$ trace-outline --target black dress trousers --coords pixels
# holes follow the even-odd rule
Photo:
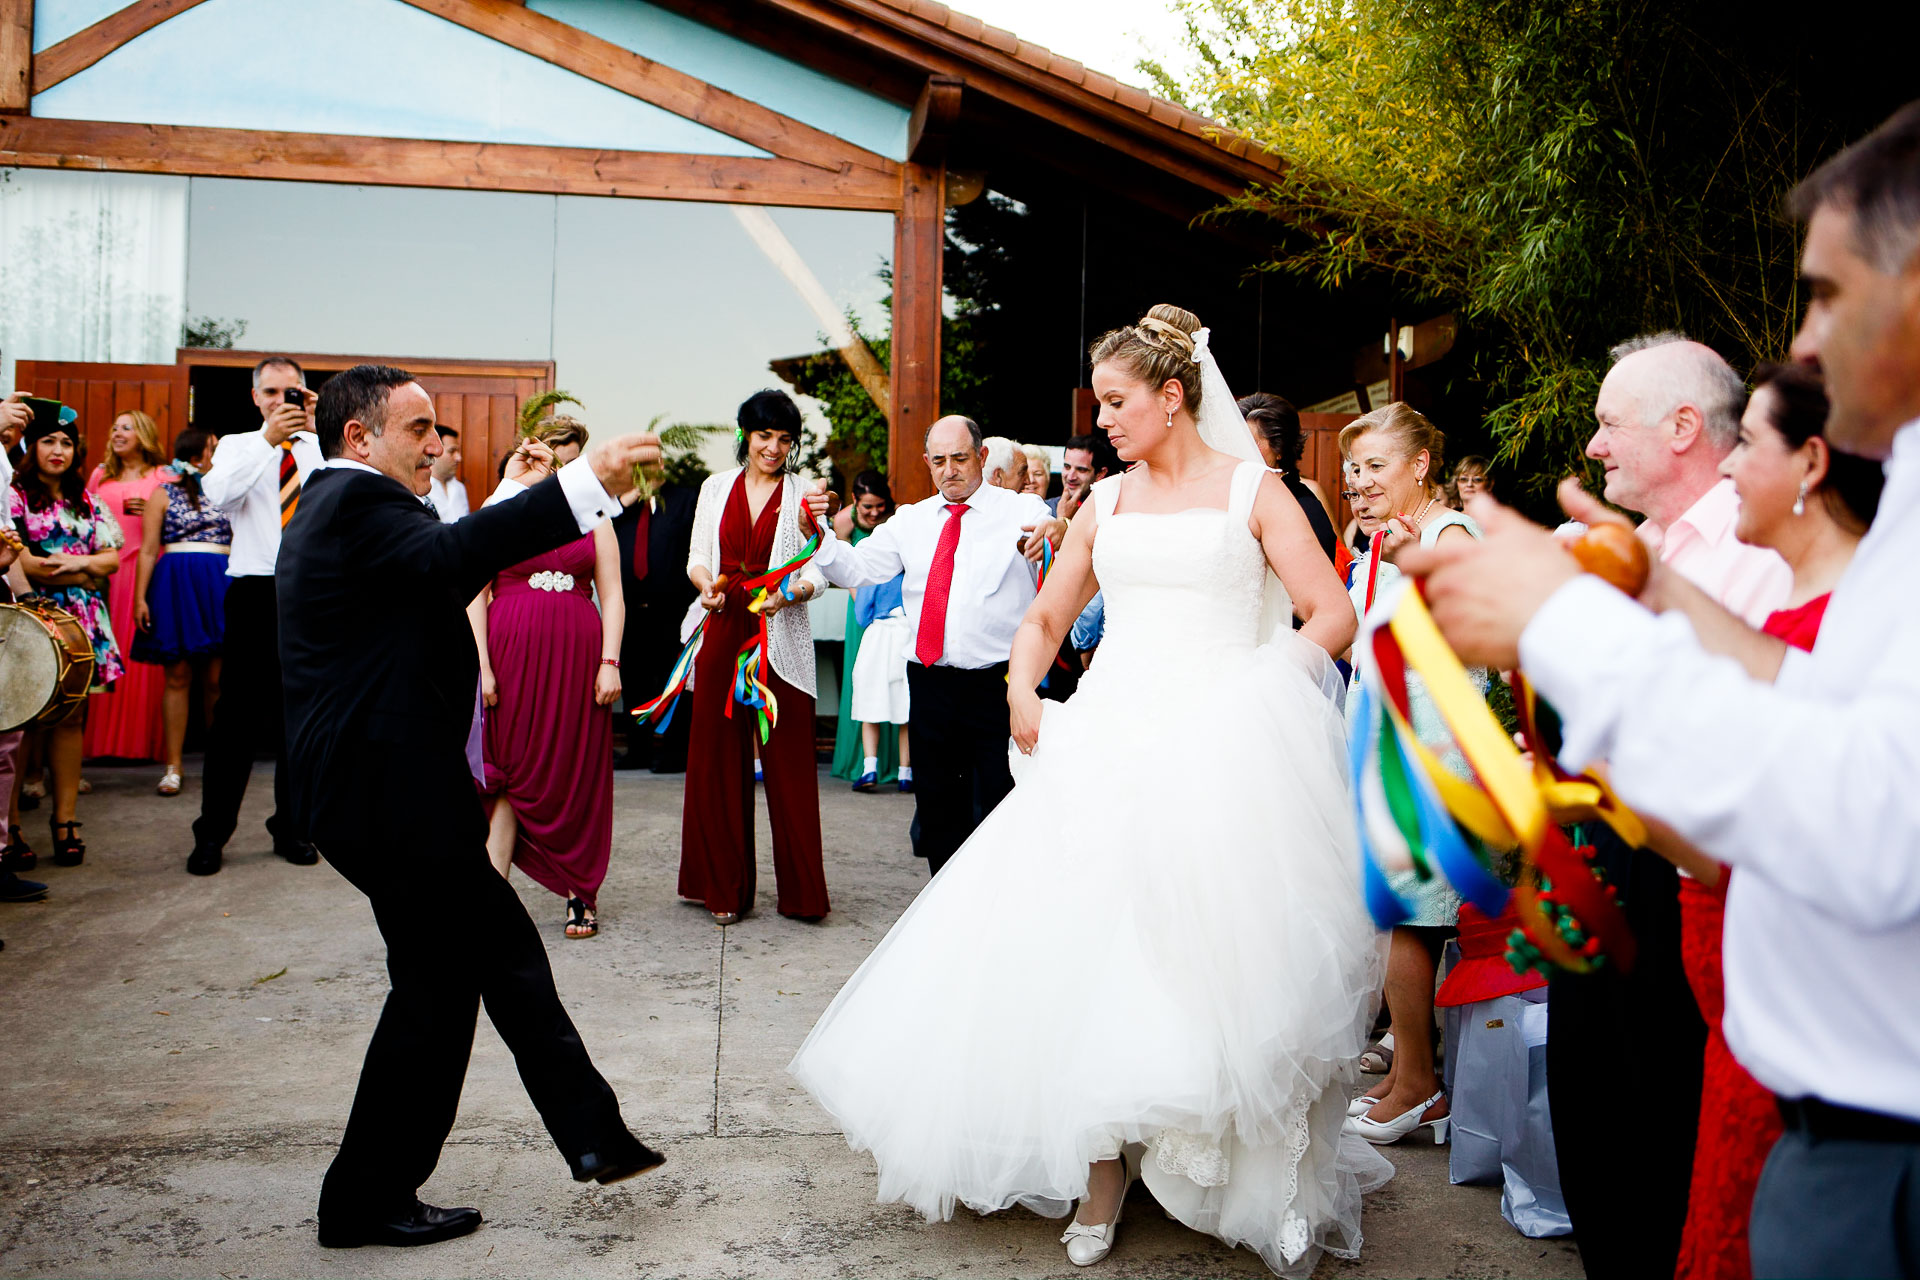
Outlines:
[[[1005,662],[977,670],[925,665],[910,660],[907,667],[911,702],[910,718],[916,811],[912,829],[915,854],[928,860],[930,874],[936,874],[1013,787],[1007,756],[1010,725]]]
[[[277,755],[283,748],[284,726],[276,583],[269,575],[230,578],[226,598],[220,698],[215,707],[205,749],[201,813],[193,825],[195,845],[220,850],[233,837],[256,757]],[[287,770],[278,768],[274,780],[276,814],[266,823],[277,847],[305,838],[304,833],[287,830],[281,816],[291,811],[287,799]]]

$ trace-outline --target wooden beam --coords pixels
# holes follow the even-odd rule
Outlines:
[[[34,6],[33,0],[0,0],[0,113],[24,115],[30,108],[33,85],[32,41]]]
[[[921,165],[945,165],[948,142],[959,119],[964,82],[952,76],[934,76],[929,78],[918,99],[910,118],[908,147],[910,159]]]
[[[841,174],[788,159],[744,158],[519,145],[468,143],[0,116],[0,166],[161,173],[394,186],[517,191],[894,212],[901,202],[901,180],[859,166]]]
[[[196,6],[205,0],[137,0],[43,51],[33,58],[33,92],[43,92],[92,66],[117,49],[168,19]]]
[[[940,414],[945,169],[911,162],[902,168],[900,212],[896,215],[891,352],[892,414],[890,422],[888,476],[896,501],[906,504],[932,495],[933,489],[924,458],[925,431]]]
[[[832,171],[869,168],[893,177],[898,163],[597,37],[508,0],[405,0],[413,6],[580,75],[779,156]]]

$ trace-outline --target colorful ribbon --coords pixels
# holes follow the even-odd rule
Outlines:
[[[1636,942],[1609,887],[1567,840],[1560,823],[1599,818],[1636,844],[1645,841],[1644,828],[1600,779],[1561,771],[1539,729],[1547,710],[1517,678],[1515,688],[1524,738],[1534,759],[1529,769],[1434,623],[1415,584],[1401,583],[1383,593],[1380,611],[1370,613],[1362,642],[1372,656],[1356,709],[1358,729],[1350,750],[1368,905],[1381,928],[1406,920],[1409,909],[1388,884],[1389,866],[1405,863],[1423,880],[1437,872],[1488,916],[1507,908],[1509,893],[1492,871],[1490,851],[1520,850],[1520,879],[1510,895],[1527,945],[1514,948],[1527,965],[1585,972],[1607,959],[1625,971],[1633,966]],[[1456,775],[1413,731],[1407,672],[1419,674],[1450,740],[1471,776]]]

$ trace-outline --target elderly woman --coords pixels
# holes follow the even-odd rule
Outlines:
[[[10,515],[26,548],[20,559],[34,597],[72,614],[90,639],[95,659],[93,692],[110,687],[124,673],[108,610],[104,583],[120,568],[123,536],[113,516],[86,490],[80,478],[85,449],[74,423],[37,417],[25,434],[25,451],[8,498]],[[64,866],[80,865],[86,851],[75,819],[87,710],[84,705],[45,731],[53,787],[52,839],[54,863]]]
[[[1421,414],[1399,401],[1356,419],[1342,430],[1338,439],[1358,515],[1365,523],[1381,522],[1381,535],[1355,563],[1350,593],[1362,617],[1379,589],[1400,575],[1392,562],[1404,548],[1427,547],[1480,535],[1473,521],[1445,505],[1441,482],[1445,436]],[[1421,882],[1409,870],[1392,879],[1392,886],[1412,908],[1410,919],[1393,931],[1386,986],[1393,1050],[1391,1066],[1382,1080],[1355,1102],[1347,1127],[1376,1145],[1396,1142],[1449,1116],[1449,1108],[1434,1064],[1434,980],[1439,950],[1457,920],[1461,900],[1441,878]],[[1409,674],[1412,727],[1424,742],[1444,742],[1446,733],[1417,676]],[[1355,680],[1363,678],[1366,656],[1355,646]],[[1464,761],[1448,760],[1449,765],[1464,769]],[[1485,672],[1474,673],[1484,690]]]
[[[814,744],[815,678],[813,647],[805,604],[826,588],[825,579],[810,565],[788,575],[768,591],[757,615],[743,583],[796,557],[812,532],[792,469],[802,430],[800,409],[782,392],[767,390],[752,395],[738,410],[737,454],[741,467],[712,476],[701,485],[687,571],[706,613],[704,637],[695,662],[679,888],[681,897],[704,904],[718,925],[734,924],[754,906],[756,879],[753,816],[753,757],[762,713],[773,719],[771,732],[759,749],[767,791],[780,915],[816,921],[830,910],[824,875]],[[764,638],[767,682],[778,717],[734,702],[737,660]]]

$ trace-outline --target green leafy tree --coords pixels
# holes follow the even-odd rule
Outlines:
[[[1466,332],[1455,396],[1482,409],[1501,458],[1538,488],[1579,461],[1609,345],[1639,332],[1680,327],[1745,367],[1785,352],[1797,314],[1794,230],[1775,214],[1787,187],[1860,124],[1806,88],[1815,71],[1803,51],[1763,18],[1692,0],[1177,0],[1198,70],[1178,78],[1150,65],[1165,92],[1251,135],[1288,162],[1277,179],[1249,190],[1216,215],[1272,218],[1277,246],[1263,267],[1339,288],[1358,278],[1387,281],[1408,300],[1459,312]]]

